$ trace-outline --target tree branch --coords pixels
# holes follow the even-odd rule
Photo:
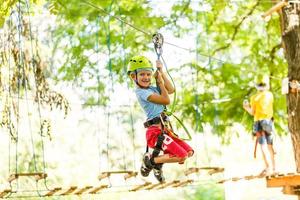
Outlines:
[[[234,28],[234,31],[230,39],[232,41],[228,43],[227,44],[216,49],[212,52],[211,56],[213,56],[219,51],[229,48],[234,40],[235,40],[237,34],[239,30],[239,29],[245,20],[250,16],[251,16],[254,11],[259,4],[259,0],[255,3],[255,4],[250,10],[241,20]]]
[[[176,24],[177,20],[182,16],[183,16],[184,13],[188,8],[191,2],[191,0],[188,0],[181,11],[180,11],[179,15],[176,16],[175,19],[165,24],[165,26],[171,24]]]
[[[269,55],[271,59],[271,61],[270,59],[271,63],[273,63],[273,59],[274,61],[276,51],[280,49],[282,47],[282,43],[278,43],[280,44],[275,45],[271,50]]]

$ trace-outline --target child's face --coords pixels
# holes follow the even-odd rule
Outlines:
[[[151,84],[152,71],[146,70],[141,70],[143,71],[139,71],[137,74],[137,75],[136,79],[139,85],[143,87],[149,87]]]

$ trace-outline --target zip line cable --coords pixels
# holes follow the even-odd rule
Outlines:
[[[109,14],[111,13],[109,12],[108,12],[104,9],[92,3],[85,0],[82,0],[83,3],[98,10],[99,10],[109,16],[114,18],[123,23],[138,31],[139,32],[140,32],[148,36],[152,37],[152,33],[151,35],[150,33],[143,30],[142,29],[135,26],[131,24],[117,16]],[[182,47],[178,45],[165,41],[164,43],[187,51],[191,52],[194,50],[184,47]]]

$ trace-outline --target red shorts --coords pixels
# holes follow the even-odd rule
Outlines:
[[[188,152],[193,150],[187,143],[182,140],[171,135],[164,134],[165,138],[163,142],[162,148],[164,153],[167,154],[171,155],[169,156],[174,156],[182,158],[188,156]],[[147,129],[146,134],[146,138],[148,147],[152,148],[156,148],[155,147],[157,141],[158,135],[161,134],[161,130],[160,127],[155,126],[151,126]]]

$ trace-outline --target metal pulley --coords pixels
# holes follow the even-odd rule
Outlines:
[[[156,48],[162,48],[162,47],[164,40],[163,35],[159,33],[157,33],[153,35],[152,40]]]
[[[155,33],[157,34],[153,34],[152,41],[154,45],[154,48],[158,57],[158,61],[159,60],[162,53],[162,48],[164,40],[163,35],[159,33]]]

